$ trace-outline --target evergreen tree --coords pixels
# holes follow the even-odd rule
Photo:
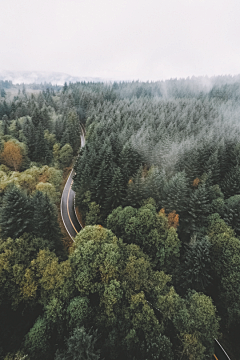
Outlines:
[[[240,236],[240,195],[236,195],[227,199],[225,202],[224,212],[221,214],[223,218],[227,225],[232,227],[238,236]]]
[[[25,232],[29,232],[31,224],[32,218],[32,210],[31,205],[24,192],[19,189],[15,186],[11,186],[6,192],[3,197],[3,201],[0,216],[0,224],[2,237],[6,238],[10,237],[14,239],[20,236]]]
[[[56,251],[62,250],[62,245],[60,235],[61,234],[57,218],[57,214],[55,206],[51,202],[47,195],[37,190],[32,199],[33,213],[33,217],[32,230],[33,234],[37,237],[41,237],[49,242],[49,248],[58,250]]]
[[[185,290],[189,289],[193,289],[197,291],[202,292],[206,291],[211,282],[211,262],[210,251],[211,245],[207,237],[205,237],[200,240],[196,240],[192,243],[188,245],[184,258],[184,262],[180,271],[181,275],[179,281],[179,286]]]
[[[122,205],[125,197],[125,186],[121,172],[120,168],[118,167],[114,170],[114,174],[110,185],[106,193],[106,200],[104,204],[104,208],[106,213],[109,214],[113,209],[119,207],[117,206]]]
[[[32,125],[32,121],[27,118],[23,125],[23,133],[26,139],[26,143],[28,147],[28,153],[31,160],[35,160],[35,155],[36,137],[36,133],[33,123]]]
[[[221,189],[224,194],[225,198],[229,198],[230,196],[239,195],[240,195],[240,167],[238,166],[234,166],[236,167],[232,167],[230,171],[226,173],[225,172],[225,176],[221,184]]]
[[[63,93],[65,93],[68,89],[67,81],[66,83],[65,81],[63,88]]]
[[[48,129],[50,131],[52,130],[51,117],[50,119],[49,113],[45,105],[41,110],[41,120],[44,130]]]
[[[23,130],[22,129],[22,127],[18,119],[17,119],[15,123],[16,135],[16,137],[19,141],[20,140],[19,137],[19,131]]]
[[[44,137],[44,130],[42,125],[41,123],[41,121],[37,127],[36,126],[35,133],[35,146],[33,155],[33,159],[38,162],[42,162],[46,161],[47,151],[47,145],[46,140]]]
[[[167,183],[166,180],[163,189],[163,198],[161,203],[161,207],[165,208],[166,212],[170,212],[175,210],[180,216],[183,215],[184,211],[186,211],[187,205],[189,198],[189,191],[187,178],[185,172],[181,172],[183,173],[178,173],[171,178]]]
[[[136,207],[140,207],[144,198],[144,186],[142,178],[142,167],[141,167],[133,178],[129,180],[128,185],[126,199],[126,204],[130,206]]]
[[[205,184],[201,184],[197,189],[193,190],[189,200],[187,211],[188,213],[182,222],[182,231],[186,234],[192,235],[200,232],[204,232],[207,225],[207,217],[210,212],[210,199],[209,190]]]
[[[38,107],[35,106],[33,111],[32,118],[32,122],[35,128],[37,128],[37,126],[38,126],[41,121],[42,123],[42,117],[40,112],[38,108]]]
[[[100,350],[96,350],[96,343],[98,339],[97,335],[97,331],[89,331],[88,333],[84,327],[83,327],[73,329],[73,333],[66,342],[67,348],[64,352],[57,351],[55,358],[55,360],[96,360],[100,359]]]

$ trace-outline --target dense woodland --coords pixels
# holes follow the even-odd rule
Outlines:
[[[214,351],[214,339],[218,338],[234,360],[240,357],[238,337],[240,329],[240,77],[221,76],[212,78],[173,79],[162,82],[69,83],[62,87],[49,84],[15,85],[8,81],[0,81],[0,328],[0,360],[26,359],[67,360],[73,359],[114,360],[192,360],[211,359]],[[75,174],[73,188],[76,193],[76,204],[85,227],[75,238],[75,243],[66,240],[59,214],[59,205],[66,175],[74,164]],[[80,123],[86,129],[86,145],[80,150]]]

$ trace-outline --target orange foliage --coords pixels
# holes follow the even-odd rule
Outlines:
[[[160,217],[161,216],[164,216],[165,214],[165,209],[163,207],[159,212]]]
[[[200,180],[201,179],[198,178],[194,179],[192,186],[195,187],[197,187],[199,184]]]
[[[4,143],[4,149],[2,153],[1,152],[1,157],[0,157],[3,164],[4,164],[11,168],[14,168],[15,171],[18,171],[20,168],[23,160],[20,147],[16,144],[10,141]]]
[[[179,215],[175,213],[177,212],[174,209],[174,211],[168,214],[168,228],[173,227],[176,229],[179,225]]]

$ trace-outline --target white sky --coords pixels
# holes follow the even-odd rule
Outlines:
[[[148,80],[157,80],[178,77],[205,75],[240,74],[240,0],[40,0],[0,0],[0,70],[9,70],[52,71],[63,72],[77,76],[88,76],[127,80],[133,79]]]

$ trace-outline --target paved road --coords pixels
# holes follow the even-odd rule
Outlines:
[[[77,218],[74,205],[75,193],[72,189],[71,187],[73,182],[72,178],[74,174],[74,170],[72,168],[72,170],[65,185],[62,195],[60,208],[61,206],[61,214],[64,225],[68,233],[74,242],[75,235],[80,231],[82,227]],[[85,141],[84,132],[82,129],[81,142],[81,147],[85,146]]]
[[[214,360],[231,360],[221,345],[218,341],[218,340],[215,339],[215,349]]]

